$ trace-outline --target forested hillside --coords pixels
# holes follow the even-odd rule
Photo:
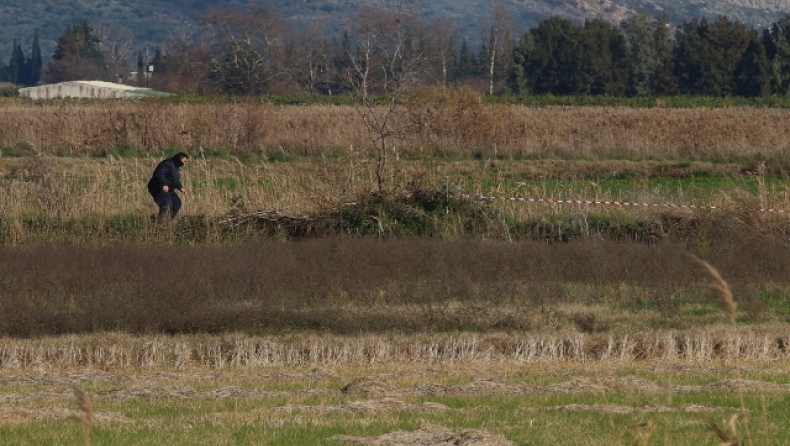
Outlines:
[[[170,35],[185,27],[194,27],[197,21],[211,8],[228,9],[240,9],[249,3],[244,0],[42,0],[35,1],[0,0],[0,58],[6,59],[11,50],[14,38],[26,45],[31,42],[36,31],[40,33],[42,50],[46,61],[54,50],[55,41],[69,25],[79,20],[87,20],[96,26],[101,25],[117,30],[122,29],[131,36],[131,44],[135,49],[150,48],[169,39]],[[766,26],[790,11],[790,4],[785,1],[763,0],[730,0],[711,2],[700,1],[658,0],[504,0],[499,3],[507,6],[518,29],[522,33],[546,18],[557,15],[579,22],[589,18],[604,18],[616,24],[639,9],[653,15],[667,13],[670,23],[676,24],[692,18],[715,18],[719,13],[756,27]],[[361,4],[391,7],[406,7],[425,19],[447,18],[458,25],[467,39],[475,44],[481,44],[483,33],[480,25],[491,14],[492,2],[484,0],[378,0],[374,1],[352,0],[341,1],[335,0],[253,0],[254,3],[270,6],[293,26],[321,25],[327,33],[341,34],[342,24]]]

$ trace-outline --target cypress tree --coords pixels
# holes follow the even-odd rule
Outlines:
[[[15,39],[13,42],[12,52],[8,66],[8,81],[17,84],[26,84],[25,68],[26,62],[20,43]]]
[[[350,56],[351,51],[351,47],[350,38],[348,31],[344,31],[341,43],[339,49],[337,57],[335,59],[335,67],[338,71],[342,73],[351,68],[352,64]]]
[[[458,58],[458,67],[457,78],[467,78],[474,75],[476,61],[469,48],[467,40],[463,39]]]
[[[146,75],[145,71],[147,68],[145,64],[142,51],[139,51],[137,58],[137,68],[136,81],[138,86],[145,86],[144,77]]]
[[[26,85],[31,86],[38,84],[41,78],[43,64],[43,60],[41,52],[39,34],[36,30],[34,37],[31,50],[31,55],[27,62],[28,70],[28,76]]]

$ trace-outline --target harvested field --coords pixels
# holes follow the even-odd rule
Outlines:
[[[740,107],[709,109],[539,107],[406,101],[392,119],[396,129],[383,178],[367,130],[352,107],[276,106],[256,101],[192,104],[168,102],[6,102],[0,112],[0,389],[0,438],[9,444],[206,445],[524,445],[789,444],[790,298],[788,239],[790,200],[787,110]],[[160,225],[148,218],[155,208],[143,187],[156,161],[176,150],[188,150],[194,159],[183,172],[188,193],[181,216]],[[630,203],[593,206],[574,199]]]
[[[35,371],[41,367],[0,371],[0,397],[5,405],[0,411],[0,432],[21,440],[18,444],[32,444],[23,438],[72,442],[83,436],[76,421],[86,416],[76,403],[74,389],[85,389],[91,410],[93,435],[119,445],[145,432],[167,435],[165,429],[181,437],[175,444],[209,444],[244,429],[248,436],[232,443],[305,444],[438,445],[454,444],[483,445],[530,444],[534,441],[576,445],[570,437],[557,435],[556,427],[574,423],[566,428],[575,435],[586,435],[593,444],[630,441],[634,432],[630,426],[638,422],[640,435],[648,434],[646,426],[671,444],[713,440],[706,421],[725,420],[749,408],[750,440],[757,442],[786,439],[782,419],[788,412],[782,402],[790,392],[785,362],[739,361],[711,368],[698,361],[508,361],[493,358],[437,363],[346,364],[198,367],[191,365],[176,368],[158,365],[131,368],[67,367]],[[611,420],[604,431],[593,420]],[[33,435],[36,426],[48,426]]]
[[[789,357],[790,334],[780,325],[773,329],[731,331],[721,327],[704,331],[639,333],[616,336],[600,336],[579,334],[568,337],[545,335],[459,335],[403,337],[373,336],[333,337],[324,335],[300,336],[249,337],[242,335],[165,337],[161,336],[144,337],[113,334],[88,335],[25,340],[3,339],[0,351],[0,370],[51,369],[55,370],[83,367],[100,369],[162,367],[211,367],[216,369],[272,367],[285,365],[304,366],[352,366],[370,364],[392,365],[401,363],[419,365],[488,362],[520,363],[547,362],[631,362],[663,360],[671,364],[692,364],[716,361],[731,363],[755,361],[788,361]],[[348,392],[357,392],[357,385],[350,384]]]

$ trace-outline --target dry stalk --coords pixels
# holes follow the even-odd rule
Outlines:
[[[697,413],[705,422],[707,426],[722,442],[718,446],[741,446],[743,445],[737,434],[737,427],[736,422],[739,414],[734,414],[727,423],[730,432],[729,434],[725,432],[713,421],[703,413]]]
[[[86,391],[79,386],[75,385],[73,388],[74,391],[75,401],[82,415],[76,415],[70,418],[74,419],[82,424],[86,432],[86,444],[91,444],[93,430],[92,430],[95,420],[91,399]]]
[[[729,286],[716,269],[707,262],[691,254],[687,254],[706,271],[712,280],[713,281],[705,286],[715,291],[718,296],[720,306],[732,324],[736,325],[735,316],[737,305],[733,297]]]
[[[703,267],[713,280],[713,284],[706,285],[715,291],[719,297],[719,302],[722,309],[728,317],[732,325],[736,326],[735,315],[737,305],[727,284],[716,269],[708,263],[697,257],[689,254],[694,261]],[[741,446],[742,444],[737,435],[736,427],[737,413],[730,420],[728,424],[732,435],[728,436],[711,421],[706,419],[707,425],[718,437],[724,441],[720,446]],[[743,386],[739,387],[740,413],[743,414],[743,422],[746,438],[746,444],[751,444],[751,438],[748,426],[748,414],[743,395]]]

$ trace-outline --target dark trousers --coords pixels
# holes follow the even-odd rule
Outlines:
[[[182,203],[176,192],[172,190],[168,192],[159,191],[153,198],[159,207],[159,218],[166,217],[174,218],[177,215],[181,207]]]

